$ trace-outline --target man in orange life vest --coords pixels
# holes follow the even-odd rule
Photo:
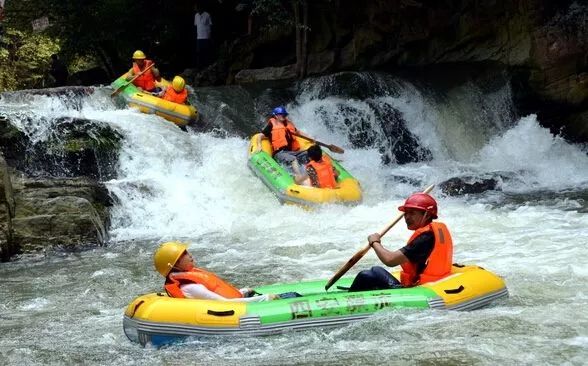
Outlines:
[[[291,133],[296,133],[303,136],[309,137],[297,129],[291,120],[287,118],[288,114],[286,110],[282,105],[273,109],[272,116],[268,119],[268,123],[261,133],[271,140],[273,152],[273,156],[279,163],[291,165],[295,175],[302,175],[298,165],[298,161],[305,164],[308,159],[306,151],[301,151],[299,143]],[[257,152],[261,151],[261,142],[262,136],[260,133],[257,138]]]
[[[417,193],[410,196],[399,209],[405,213],[405,221],[408,229],[415,231],[404,247],[393,252],[382,247],[379,233],[372,234],[368,237],[368,241],[381,261],[388,266],[392,267],[398,265],[402,268],[399,281],[383,268],[379,266],[375,266],[368,270],[360,272],[354,280],[349,291],[359,291],[385,289],[400,287],[410,287],[439,280],[447,276],[451,273],[453,258],[453,246],[451,236],[445,224],[431,221],[437,218],[437,204],[433,197],[424,193]]]
[[[160,245],[154,255],[154,264],[157,271],[166,278],[165,287],[166,292],[172,297],[181,298],[190,298],[216,300],[239,302],[255,302],[272,300],[277,298],[277,295],[269,294],[254,296],[255,292],[249,288],[238,289],[233,286],[214,274],[203,269],[195,267],[193,257],[187,252],[187,245],[179,242],[167,242]]]
[[[186,104],[188,93],[187,89],[185,87],[185,80],[179,76],[175,76],[172,82],[171,86],[166,87],[162,92],[157,95],[160,96],[165,100],[180,104]]]
[[[139,88],[144,91],[151,92],[159,92],[159,88],[156,88],[155,81],[160,79],[159,70],[154,67],[144,73],[132,82],[133,84]],[[134,76],[139,74],[154,63],[150,60],[146,59],[144,52],[140,50],[136,50],[133,54],[133,64],[132,68],[128,72],[126,80],[130,81]]]
[[[337,184],[336,180],[337,180],[338,173],[335,168],[334,168],[330,159],[327,155],[323,155],[320,146],[316,145],[311,145],[307,151],[309,162],[306,166],[306,174],[296,175],[295,178],[296,183],[310,186],[318,188],[336,188]]]

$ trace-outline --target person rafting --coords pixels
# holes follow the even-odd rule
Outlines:
[[[380,260],[389,267],[400,265],[402,269],[399,281],[381,266],[375,266],[368,270],[361,271],[354,279],[349,291],[360,291],[386,289],[401,287],[411,287],[439,280],[451,274],[453,259],[453,245],[451,236],[445,224],[432,221],[438,217],[437,203],[433,197],[425,193],[415,193],[406,199],[405,203],[398,209],[405,213],[404,218],[408,229],[414,231],[407,244],[398,250],[392,252],[381,245],[381,237],[379,233],[375,233],[368,236],[369,245],[373,248]]]
[[[164,287],[169,296],[176,298],[185,298],[215,300],[219,300],[237,302],[256,302],[273,300],[279,297],[278,295],[270,294],[259,295],[253,290],[249,288],[238,289],[233,286],[211,272],[196,267],[193,258],[187,249],[187,245],[179,242],[167,242],[160,245],[154,255],[154,264],[156,269],[165,279],[165,283]]]
[[[158,94],[163,99],[172,102],[180,104],[187,104],[188,91],[185,86],[186,84],[184,79],[180,76],[175,76],[172,81],[171,86],[167,86]]]
[[[305,173],[295,176],[295,180],[297,184],[301,184],[318,188],[330,188],[332,189],[337,187],[337,181],[338,173],[332,164],[331,160],[327,155],[323,155],[322,150],[319,145],[312,145],[307,149],[307,153],[309,160],[305,167]]]
[[[143,91],[154,93],[155,92],[159,92],[162,90],[156,87],[155,82],[161,80],[159,70],[153,66],[153,61],[147,59],[144,52],[140,50],[136,50],[132,55],[133,63],[132,68],[128,71],[126,79],[128,81],[132,80],[137,75],[145,72],[133,81],[133,84]]]
[[[289,115],[284,106],[280,106],[273,109],[272,116],[268,119],[268,123],[261,132],[264,135],[271,141],[273,152],[273,157],[279,162],[286,165],[291,166],[295,175],[302,175],[298,163],[305,164],[308,160],[306,151],[302,151],[298,142],[292,134],[294,133],[307,137],[307,135],[297,129],[292,121],[286,117]],[[261,142],[262,136],[260,133],[257,138],[257,152],[261,151]]]

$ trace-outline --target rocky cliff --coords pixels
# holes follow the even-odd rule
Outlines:
[[[511,80],[516,104],[521,114],[538,113],[541,121],[558,132],[562,126],[567,137],[579,141],[588,141],[588,5],[577,1],[521,0],[496,0],[426,1],[410,0],[388,1],[382,0],[340,1],[309,1],[309,20],[307,26],[307,75],[313,75],[348,70],[383,70],[391,72],[414,71],[431,82],[462,82],[490,68],[500,73],[506,72]],[[257,25],[266,27],[256,35],[232,44],[224,59],[193,79],[198,84],[227,82],[247,83],[262,80],[296,78],[296,61],[294,27]]]

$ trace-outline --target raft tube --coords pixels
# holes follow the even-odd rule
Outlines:
[[[327,188],[317,188],[296,184],[293,176],[272,157],[272,149],[271,144],[268,139],[263,136],[262,141],[262,150],[257,153],[257,135],[254,135],[250,141],[248,156],[248,166],[264,183],[275,195],[281,203],[296,204],[306,206],[313,206],[324,203],[335,203],[358,204],[362,201],[362,192],[359,182],[347,171],[335,159],[331,157],[334,168],[338,171],[337,188],[333,189]],[[313,144],[305,140],[294,136],[300,144],[302,151],[307,149]],[[323,148],[323,154],[328,155],[325,148]]]
[[[201,337],[214,336],[262,336],[276,334],[288,331],[339,326],[358,321],[386,309],[432,309],[473,310],[486,306],[496,300],[508,296],[506,285],[500,277],[478,266],[465,266],[454,264],[451,275],[441,280],[415,287],[373,291],[349,292],[343,289],[351,285],[353,277],[345,277],[339,280],[329,293],[324,290],[327,280],[309,281],[297,283],[268,285],[255,288],[256,292],[273,294],[296,292],[303,296],[299,297],[252,303],[173,298],[164,293],[152,293],[138,297],[129,304],[124,314],[123,323],[124,332],[131,341],[145,345],[159,346],[179,341],[191,336]],[[399,273],[394,273],[395,277],[399,278]]]
[[[138,109],[143,113],[150,114],[155,114],[177,125],[182,127],[197,120],[198,116],[198,112],[194,106],[190,105],[174,103],[141,91],[135,85],[131,83],[122,90],[119,94],[130,107]],[[111,83],[111,88],[117,89],[126,83],[126,73]],[[156,82],[156,87],[167,87],[171,85],[170,82],[162,78],[160,82]]]

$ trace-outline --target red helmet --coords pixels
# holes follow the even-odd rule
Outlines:
[[[406,208],[411,208],[423,210],[427,212],[431,215],[433,219],[437,219],[437,203],[433,197],[428,194],[424,193],[415,193],[408,197],[403,205],[398,208],[400,211],[404,212]]]

